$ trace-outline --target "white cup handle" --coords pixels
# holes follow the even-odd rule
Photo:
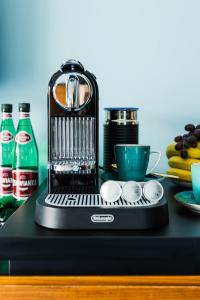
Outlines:
[[[150,151],[150,155],[153,154],[157,154],[158,155],[158,159],[157,160],[153,166],[150,170],[147,170],[146,175],[151,173],[157,166],[161,158],[161,151]]]

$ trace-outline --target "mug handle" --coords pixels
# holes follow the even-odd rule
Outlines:
[[[146,175],[151,173],[157,166],[161,158],[161,151],[150,151],[150,155],[153,154],[158,154],[158,158],[154,165],[153,166],[150,170],[147,170]]]

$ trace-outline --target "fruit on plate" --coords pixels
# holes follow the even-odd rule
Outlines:
[[[200,143],[199,141],[196,148],[192,148],[192,147],[187,149],[188,156],[189,158],[193,158],[200,159]],[[166,153],[168,158],[175,156],[179,156],[180,158],[180,151],[176,150],[175,148],[175,144],[170,144],[167,148]]]
[[[181,169],[175,168],[169,168],[169,171],[168,169],[167,174],[172,175],[178,176],[179,178],[179,180],[186,181],[192,182],[191,181],[191,171]]]
[[[174,140],[176,142],[175,146],[175,150],[180,151],[180,155],[182,158],[186,158],[189,157],[189,153],[188,152],[190,148],[197,148],[198,146],[198,141],[200,141],[200,125],[195,126],[194,124],[188,124],[184,127],[187,133],[182,135],[176,136]]]
[[[168,159],[169,159],[168,163],[170,168],[167,172],[167,174],[178,176],[180,181],[184,181],[191,182],[191,165],[194,163],[200,163],[200,125],[195,126],[194,124],[187,124],[184,128],[186,132],[185,134],[176,136],[174,140],[176,142],[171,144],[167,147],[166,154]]]
[[[178,156],[173,156],[169,159],[168,163],[171,168],[175,168],[178,169],[191,171],[191,167],[192,163],[199,163],[200,161],[200,160],[192,158],[190,158],[184,159]]]

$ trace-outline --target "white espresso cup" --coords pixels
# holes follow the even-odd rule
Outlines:
[[[142,196],[142,189],[141,184],[135,181],[127,181],[129,182],[125,182],[122,187],[122,198],[128,202],[133,203],[134,203],[140,200]]]
[[[109,180],[105,182],[104,182],[101,187],[100,190],[100,194],[102,198],[105,202],[112,203],[113,203],[120,199],[122,193],[122,189],[120,185],[117,181]]]
[[[150,180],[150,181],[144,183],[143,188],[143,196],[152,203],[156,203],[162,199],[164,192],[164,190],[162,186],[158,181],[154,180]]]

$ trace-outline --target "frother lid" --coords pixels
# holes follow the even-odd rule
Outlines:
[[[129,110],[134,111],[140,110],[138,109],[140,108],[130,107],[106,107],[108,108],[104,108],[104,110],[109,111],[131,111]]]
[[[137,122],[137,114],[139,109],[134,107],[106,107],[108,108],[104,108],[105,114],[105,123],[115,122],[115,123],[119,124],[123,124],[127,123],[131,124],[136,124]]]

